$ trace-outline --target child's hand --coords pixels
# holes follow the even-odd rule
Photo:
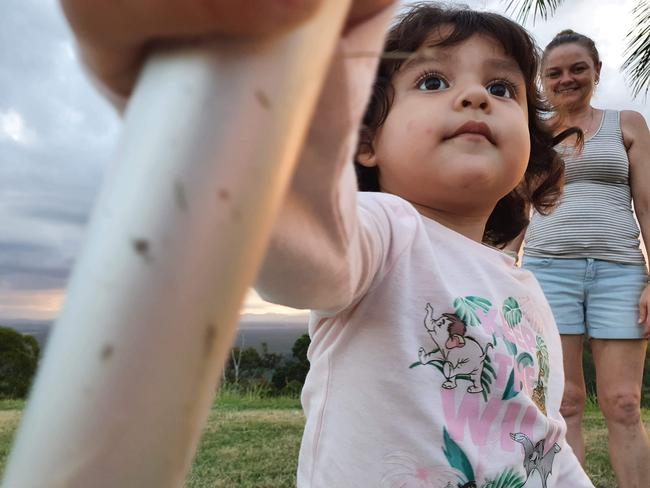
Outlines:
[[[322,0],[131,0],[126,2],[110,0],[61,0],[64,11],[77,38],[83,60],[96,77],[116,94],[126,97],[130,94],[147,47],[157,40],[188,40],[212,35],[249,36],[269,35],[284,31],[308,19],[318,8]],[[391,0],[355,0],[348,17],[348,25],[352,25],[377,12],[392,2]]]

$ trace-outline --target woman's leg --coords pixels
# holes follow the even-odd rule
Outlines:
[[[567,423],[567,441],[584,467],[585,461],[585,448],[582,427],[582,421],[586,398],[586,389],[582,364],[583,343],[584,335],[561,335],[565,380],[565,386],[560,411]]]
[[[618,480],[619,488],[650,488],[650,442],[641,422],[640,405],[643,370],[647,345],[647,341],[641,339],[643,329],[638,325],[639,313],[638,300],[646,285],[647,271],[644,265],[623,264],[597,260],[593,260],[593,267],[589,269],[591,280],[587,281],[586,318],[589,334],[592,339],[591,346],[596,368],[598,401],[607,423],[610,459]]]
[[[591,345],[596,368],[598,402],[606,420],[608,431],[608,444],[610,459],[618,480],[619,488],[641,488],[650,487],[650,441],[641,420],[640,407],[642,376],[647,344],[646,340],[631,340],[593,339]]]

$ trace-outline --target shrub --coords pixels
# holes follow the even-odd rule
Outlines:
[[[304,334],[296,340],[292,348],[292,358],[283,365],[276,369],[271,381],[274,386],[279,390],[284,390],[288,393],[292,393],[299,392],[303,385],[307,374],[309,370],[309,362],[307,358],[307,351],[310,344],[310,339],[308,334]]]
[[[37,368],[40,352],[40,348],[34,337],[27,335],[23,335],[10,328],[0,327],[0,398],[26,398]]]
[[[307,352],[310,342],[309,336],[305,334],[296,340],[292,348],[292,355],[288,358],[282,355],[268,352],[267,344],[263,343],[261,353],[252,347],[242,348],[235,347],[231,351],[230,357],[226,364],[222,379],[222,386],[232,391],[245,392],[255,391],[264,397],[270,396],[285,395],[295,397],[301,392],[309,367]]]

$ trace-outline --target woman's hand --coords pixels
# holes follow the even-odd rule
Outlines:
[[[149,47],[159,41],[187,40],[216,35],[250,37],[276,34],[287,30],[310,18],[317,10],[323,0],[183,0],[132,0],[125,2],[110,0],[61,0],[62,6],[78,42],[83,61],[97,79],[117,96],[126,97],[130,95],[143,59]],[[347,20],[349,27],[373,15],[392,2],[392,0],[355,0]]]
[[[641,295],[639,302],[639,325],[644,328],[643,335],[644,338],[650,338],[650,283],[645,288]]]

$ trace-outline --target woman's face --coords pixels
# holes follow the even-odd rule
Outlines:
[[[547,53],[542,68],[542,81],[545,94],[554,108],[562,110],[573,110],[589,106],[595,85],[599,80],[601,64],[596,65],[588,50],[578,43],[568,43],[557,46]]]

